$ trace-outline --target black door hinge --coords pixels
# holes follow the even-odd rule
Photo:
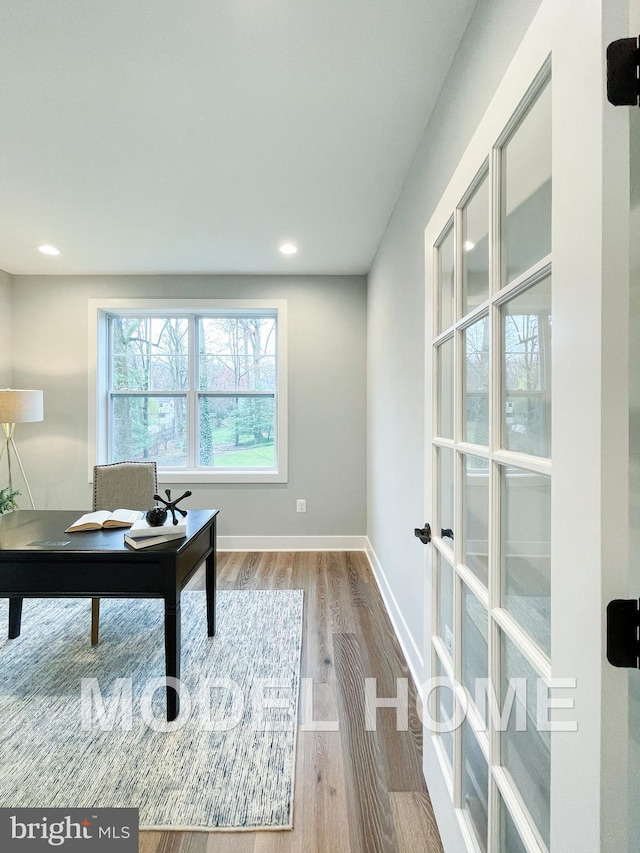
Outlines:
[[[607,610],[607,644],[606,651],[608,662],[617,667],[640,668],[640,612],[638,599],[627,600],[617,599],[608,603]]]
[[[616,106],[637,106],[640,102],[640,86],[639,75],[640,59],[639,38],[632,37],[617,40],[608,45],[606,54],[607,62],[607,97],[610,103]]]

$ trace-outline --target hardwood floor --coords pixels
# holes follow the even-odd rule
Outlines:
[[[416,711],[414,687],[365,555],[360,552],[219,553],[218,561],[218,589],[304,589],[305,606],[301,676],[313,680],[313,721],[339,721],[339,731],[298,730],[293,831],[281,831],[191,833],[169,832],[141,832],[140,853],[396,853],[438,853],[443,850],[421,770],[422,727]],[[375,731],[365,730],[365,678],[376,678],[377,697],[396,697],[396,678],[409,679],[409,710],[407,731],[396,731],[396,708],[378,708]],[[202,588],[205,580],[200,572],[191,587]]]

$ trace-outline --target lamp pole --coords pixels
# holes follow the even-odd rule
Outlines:
[[[36,509],[32,494],[20,456],[14,440],[15,423],[3,423],[4,439],[4,443],[0,451],[0,461],[6,448],[8,469],[9,489],[13,491],[12,474],[11,451],[12,448],[19,466],[28,494],[32,509]]]
[[[12,455],[15,455],[28,495],[32,508],[35,509],[35,505],[29,484],[14,438],[16,424],[43,421],[43,392],[39,390],[13,389],[0,389],[0,423],[2,423],[4,435],[4,441],[0,449],[0,461],[6,449],[8,470],[9,488],[13,492],[12,467]]]

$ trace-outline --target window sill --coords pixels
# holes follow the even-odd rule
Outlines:
[[[272,470],[262,472],[254,470],[244,472],[240,471],[206,471],[194,469],[170,470],[158,469],[158,485],[170,484],[182,484],[187,485],[196,484],[251,484],[274,483],[284,483],[288,482],[286,473]]]

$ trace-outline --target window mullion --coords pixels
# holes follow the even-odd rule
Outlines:
[[[111,392],[113,387],[113,362],[114,358],[113,337],[113,321],[111,315],[106,315],[107,345],[107,362],[106,367],[99,378],[103,380],[104,385],[102,389],[106,396],[106,408],[107,414],[105,426],[106,445],[98,445],[99,449],[106,453],[109,461],[111,461],[113,450],[113,397]],[[99,456],[97,462],[103,461]]]
[[[198,411],[199,367],[199,327],[198,318],[194,315],[189,315],[189,383],[187,421],[188,443],[188,467],[194,469],[198,467],[199,445],[198,426],[199,422]]]

